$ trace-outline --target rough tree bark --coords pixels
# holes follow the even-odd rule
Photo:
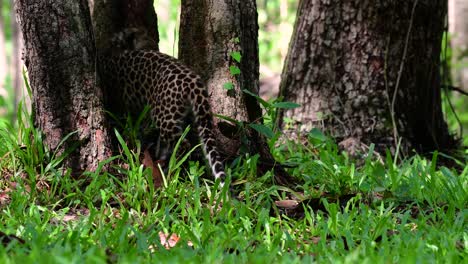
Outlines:
[[[112,39],[117,34],[127,29],[134,28],[144,31],[147,35],[145,37],[153,40],[152,49],[158,50],[159,36],[158,31],[157,16],[153,7],[153,0],[116,0],[112,1],[100,0],[89,0],[89,4],[93,11],[92,15],[93,19],[93,23],[96,39],[96,48],[100,54],[104,54],[112,52]]]
[[[292,101],[302,104],[300,108],[285,111],[282,116],[292,118],[302,124],[302,128],[307,131],[314,127],[321,127],[344,144],[352,152],[356,144],[347,144],[351,142],[375,143],[379,151],[389,147],[394,147],[400,138],[402,148],[406,154],[413,149],[424,152],[436,149],[445,150],[452,148],[454,142],[443,119],[441,108],[439,65],[440,46],[447,6],[445,0],[421,1],[414,0],[406,1],[383,0],[379,1],[339,1],[331,3],[324,0],[301,0],[299,6],[298,14],[290,47],[283,71],[280,91],[287,101]]]
[[[183,0],[181,12],[179,52],[179,58],[199,74],[204,80],[211,96],[210,101],[213,112],[222,115],[241,121],[250,122],[248,110],[246,106],[246,97],[241,89],[247,89],[258,94],[258,55],[256,11],[254,1],[243,1],[241,5],[238,1],[232,1]],[[232,154],[237,152],[240,143],[233,140],[219,129],[216,134],[226,150]],[[243,55],[240,64],[231,57],[231,52],[239,52]],[[235,76],[231,74],[229,69],[232,65],[240,68],[240,74]],[[233,83],[233,89],[228,91],[222,87],[227,83]],[[218,127],[223,127],[224,121],[216,118],[215,122]],[[258,107],[255,102],[253,106]]]
[[[102,108],[102,95],[99,84],[95,74],[95,51],[87,0],[71,1],[27,0],[16,0],[15,7],[23,34],[25,49],[25,60],[33,95],[33,104],[35,115],[35,125],[42,130],[45,135],[44,142],[50,151],[60,153],[76,147],[67,157],[64,162],[65,168],[71,168],[73,175],[78,175],[85,171],[92,171],[96,169],[98,162],[110,157],[110,142]],[[63,138],[74,131],[77,131],[62,146],[58,145]]]
[[[212,112],[247,123],[257,123],[262,121],[262,114],[258,103],[255,98],[243,92],[242,89],[246,89],[255,94],[259,91],[258,29],[256,2],[252,0],[240,1],[183,0],[181,10],[179,57],[183,62],[197,72],[204,80],[209,90]],[[220,149],[229,156],[238,156],[242,143],[234,126],[219,118],[214,120],[216,129],[215,134],[220,143]],[[262,159],[270,162],[274,161],[263,138],[253,131],[247,131],[247,137],[249,141],[248,145],[250,153],[259,152]],[[277,171],[277,180],[285,185],[291,179],[282,171]],[[238,51],[242,56],[239,64],[231,55]],[[236,67],[240,68],[240,73],[233,75],[230,71],[230,67]],[[224,88],[226,83],[232,84],[230,91]]]

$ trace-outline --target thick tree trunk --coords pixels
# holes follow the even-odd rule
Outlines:
[[[256,20],[257,15],[255,1],[218,1],[214,2],[206,0],[182,0],[180,29],[179,58],[201,76],[204,80],[211,96],[210,101],[213,112],[225,116],[244,122],[251,122],[246,104],[246,97],[241,89],[247,89],[256,94],[258,93],[258,77],[259,73],[257,36],[258,26]],[[225,150],[232,154],[237,152],[240,142],[232,139],[229,135],[233,131],[219,131],[215,133]],[[230,55],[234,52],[239,52],[243,55],[239,64]],[[239,75],[230,74],[230,67],[237,67],[241,70]],[[223,128],[226,122],[217,118],[215,122],[218,128]],[[233,89],[227,90],[223,88],[226,83],[231,83]],[[259,106],[253,102],[254,108]]]
[[[179,58],[201,76],[207,85],[210,96],[211,109],[214,113],[247,123],[257,123],[262,121],[262,114],[258,103],[254,97],[246,94],[241,90],[245,89],[258,95],[259,87],[258,28],[256,2],[252,0],[242,1],[238,0],[232,1],[182,0],[179,51]],[[242,145],[241,138],[232,124],[218,118],[215,122],[215,134],[220,144],[220,149],[230,156],[238,156]],[[250,153],[259,152],[263,159],[273,163],[273,159],[263,138],[253,131],[247,132],[248,146]],[[285,172],[277,172],[277,180],[285,184],[289,180]],[[242,57],[239,63],[234,58],[236,53],[240,53]],[[231,71],[236,68],[241,71],[237,73]]]
[[[395,1],[391,0],[373,1],[361,1],[357,0],[331,3],[323,0],[300,1],[295,29],[282,75],[281,92],[287,101],[292,101],[302,104],[300,108],[285,111],[282,117],[292,118],[302,124],[303,130],[308,131],[313,127],[321,127],[339,140],[362,142],[366,144],[375,143],[379,150],[395,146],[398,140],[402,138],[401,147],[407,152],[413,149],[424,152],[436,149],[448,149],[452,147],[453,142],[443,118],[441,109],[439,64],[440,46],[447,6],[445,0],[423,1]]]
[[[103,82],[104,89],[105,109],[119,118],[125,118],[127,113],[123,107],[123,99],[120,95],[122,94],[120,90],[124,86],[117,86],[110,81],[116,76],[107,76],[103,66],[108,62],[107,58],[120,53],[124,50],[140,49],[142,46],[147,49],[158,50],[159,35],[157,28],[157,17],[153,5],[153,0],[116,0],[112,1],[100,0],[88,0],[94,11],[92,15],[94,31],[96,38],[96,48],[99,55],[98,61],[100,77]],[[118,142],[114,140],[112,145],[117,146]]]
[[[71,168],[74,175],[78,175],[84,171],[92,171],[96,169],[99,162],[109,157],[110,153],[110,142],[102,108],[102,93],[95,74],[95,51],[87,0],[71,1],[27,0],[16,0],[15,5],[23,35],[25,47],[25,63],[27,67],[33,95],[33,101],[35,116],[35,125],[41,129],[45,135],[44,142],[50,151],[61,153],[72,148],[77,148],[65,158],[64,167]],[[76,134],[72,136],[60,147],[60,142],[66,136],[76,130]]]
[[[100,0],[89,0],[89,5],[93,7],[93,11],[92,15],[93,19],[94,32],[96,37],[96,47],[99,54],[107,54],[115,51],[112,40],[117,34],[121,33],[125,30],[132,29],[137,29],[142,32],[145,32],[145,40],[136,39],[136,41],[146,41],[151,40],[151,47],[146,43],[145,47],[158,50],[159,35],[158,32],[157,17],[153,7],[153,0],[116,0],[112,1]]]

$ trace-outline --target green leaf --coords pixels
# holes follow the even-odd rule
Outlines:
[[[317,128],[314,128],[309,132],[308,136],[310,139],[314,139],[320,142],[324,142],[327,141],[327,137],[318,129]]]
[[[278,103],[274,103],[272,106],[275,108],[291,109],[295,108],[300,107],[300,104],[295,103],[291,102],[276,102]]]
[[[114,128],[114,132],[117,138],[117,139],[124,151],[124,153],[126,157],[128,160],[127,162],[129,163],[130,167],[134,167],[135,165],[135,164],[132,158],[132,154],[127,144],[121,135],[116,128],[115,130]]]
[[[228,82],[223,85],[223,89],[228,90],[228,91],[234,89],[234,84],[232,82]]]
[[[231,75],[237,75],[241,73],[241,70],[236,66],[230,66],[230,69],[229,67]]]
[[[242,55],[241,54],[239,51],[234,51],[236,52],[231,52],[231,57],[239,63],[241,62]]]
[[[245,93],[250,95],[260,100],[262,100],[259,96],[252,92],[246,89],[241,90]]]
[[[255,130],[261,134],[262,134],[268,138],[272,138],[274,136],[274,132],[268,127],[264,125],[260,124],[249,124],[250,127]]]
[[[264,100],[260,97],[252,92],[246,89],[243,89],[242,91],[247,94],[254,97],[255,98],[261,103],[263,107],[268,108],[272,107],[272,105],[268,102]]]
[[[215,117],[225,120],[232,123],[232,124],[236,124],[238,126],[242,126],[242,122],[224,115],[214,114]]]

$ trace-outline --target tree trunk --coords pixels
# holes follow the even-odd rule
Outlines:
[[[238,0],[232,1],[183,0],[181,10],[179,50],[179,58],[201,76],[205,82],[209,91],[211,108],[213,112],[245,123],[258,123],[262,121],[262,114],[258,103],[255,98],[243,92],[243,88],[255,94],[259,92],[258,28],[256,2],[252,0],[242,1]],[[215,129],[214,133],[218,140],[221,150],[230,156],[238,156],[242,145],[241,139],[236,128],[232,124],[220,119],[215,119]],[[269,162],[275,163],[263,138],[257,133],[253,131],[247,131],[248,146],[250,153],[259,152],[261,157]],[[277,173],[277,180],[284,184],[291,179],[282,171]],[[238,63],[235,58],[235,53],[239,53],[243,56]],[[240,70],[236,74],[236,68]]]
[[[5,88],[6,75],[7,71],[7,59],[5,45],[5,37],[4,24],[2,8],[3,8],[3,4],[0,4],[0,97],[7,97],[7,92]],[[6,109],[0,109],[0,115]]]
[[[125,118],[126,110],[122,107],[124,100],[121,95],[121,90],[124,86],[116,86],[112,81],[116,76],[108,75],[103,66],[108,62],[107,58],[117,55],[125,49],[137,49],[141,46],[149,49],[158,50],[159,36],[157,26],[157,17],[154,9],[152,0],[116,0],[112,1],[100,0],[89,0],[89,5],[93,7],[93,25],[96,38],[96,48],[99,55],[98,61],[100,78],[103,82],[104,89],[105,109],[119,118]],[[113,140],[114,146],[118,144],[117,140]],[[134,34],[131,32],[137,32],[140,34]],[[127,41],[131,43],[122,43]],[[119,39],[123,37],[125,40]]]
[[[153,7],[153,0],[116,0],[112,1],[100,0],[89,0],[89,5],[93,7],[93,14],[92,12],[94,30],[96,38],[96,47],[99,54],[105,54],[113,52],[112,39],[118,34],[129,29],[137,29],[146,33],[145,39],[141,40],[137,39],[136,41],[147,41],[147,39],[151,39],[151,47],[145,46],[148,48],[158,50],[159,35],[158,30],[157,17]]]
[[[13,122],[15,122],[17,113],[18,106],[21,100],[24,99],[23,109],[31,110],[31,99],[29,96],[25,96],[27,91],[24,82],[22,74],[23,64],[21,57],[22,56],[23,44],[21,33],[19,26],[15,18],[15,13],[13,10],[14,2],[15,1],[11,0],[11,26],[12,34],[13,50],[11,62],[11,72],[13,79],[14,103],[14,109],[12,114],[13,118]]]
[[[464,0],[449,0],[449,25],[451,40],[451,44],[453,52],[453,74],[455,82],[455,85],[459,86],[466,91],[468,91],[468,20],[466,19],[468,16],[468,1]]]
[[[110,143],[108,130],[105,126],[104,112],[102,110],[102,91],[95,74],[95,51],[87,0],[71,1],[25,0],[16,0],[15,7],[24,38],[25,52],[25,63],[27,67],[33,95],[33,101],[35,116],[35,125],[42,130],[45,135],[44,143],[50,151],[60,154],[70,149],[75,148],[66,158],[64,164],[65,168],[71,168],[73,175],[78,175],[85,171],[92,171],[96,169],[98,162],[110,157]],[[76,131],[63,145],[59,144],[64,137]]]
[[[395,1],[391,0],[373,1],[358,1],[332,2],[321,0],[304,0],[300,2],[292,40],[283,71],[280,91],[287,101],[292,101],[301,104],[300,108],[285,111],[282,116],[294,119],[301,124],[303,131],[308,131],[313,127],[321,127],[344,144],[351,142],[375,143],[378,150],[383,151],[388,147],[395,147],[400,138],[402,148],[406,154],[413,149],[423,152],[439,149],[444,150],[453,148],[453,138],[450,136],[441,111],[439,64],[440,46],[448,4],[444,0],[422,1]],[[353,152],[354,148],[347,148]]]
[[[179,52],[179,58],[201,76],[207,86],[211,96],[210,101],[213,112],[225,116],[244,122],[250,122],[248,110],[246,106],[246,97],[241,89],[247,89],[258,94],[258,58],[256,8],[254,1],[234,1],[230,3],[226,1],[218,1],[210,4],[211,1],[201,0],[183,0],[181,12]],[[232,140],[229,135],[233,131],[223,131],[217,130],[216,135],[222,146],[228,146],[223,149],[232,154],[237,153],[240,142]],[[239,64],[230,55],[234,52],[239,52],[243,55]],[[240,67],[240,74],[233,76],[230,72],[230,67]],[[215,119],[218,128],[229,127],[224,125],[226,121]],[[232,83],[234,88],[228,91],[222,87],[227,83]]]

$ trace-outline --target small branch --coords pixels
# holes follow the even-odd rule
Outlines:
[[[443,87],[449,90],[458,92],[459,93],[465,96],[468,96],[468,92],[463,90],[462,88],[461,90],[461,88],[449,85],[444,85]]]
[[[404,45],[404,48],[402,57],[399,70],[398,73],[396,82],[390,106],[390,112],[393,126],[394,140],[395,146],[397,149],[398,143],[398,131],[396,119],[395,114],[395,105],[397,96],[402,75],[404,68],[405,63],[408,50],[409,43],[412,29],[413,25],[414,16],[416,7],[418,3],[418,0],[415,0],[411,11],[411,15]],[[387,47],[388,49],[388,44]]]

